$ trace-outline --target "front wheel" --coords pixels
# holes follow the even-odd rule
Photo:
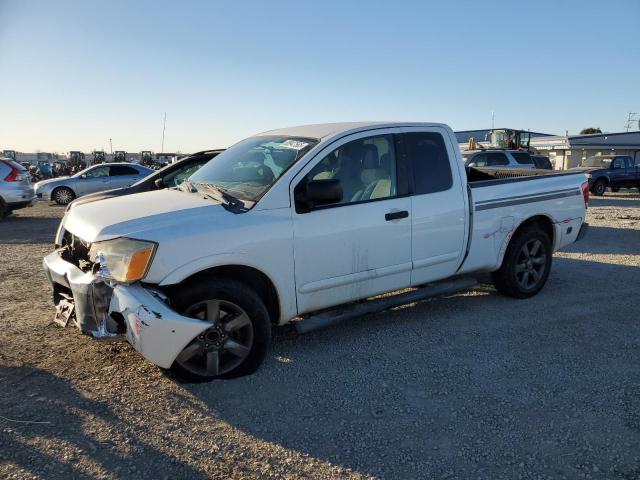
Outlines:
[[[551,269],[552,259],[552,251],[551,242],[546,233],[535,227],[529,227],[521,230],[514,236],[508,246],[500,269],[492,273],[493,282],[497,290],[502,294],[516,298],[528,298],[534,296],[544,287]]]
[[[55,202],[59,205],[67,205],[76,198],[74,192],[70,188],[64,187],[60,187],[53,191],[52,197]]]
[[[605,191],[606,191],[607,185],[606,181],[602,180],[598,180],[594,185],[592,190],[595,195],[600,196],[604,195]]]
[[[256,371],[265,358],[271,335],[271,326],[267,310],[261,299],[252,289],[240,282],[228,279],[211,279],[187,285],[171,295],[172,306],[183,315],[200,320],[209,324],[207,328],[187,345],[175,359],[172,369],[178,377],[191,382],[204,382],[219,378],[234,378],[250,374]]]

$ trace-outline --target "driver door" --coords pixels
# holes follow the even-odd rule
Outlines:
[[[615,187],[624,187],[628,185],[626,185],[627,175],[625,157],[617,157],[612,160],[610,175],[610,186]]]
[[[318,154],[292,182],[290,192],[293,210],[295,277],[298,312],[303,313],[360,299],[409,286],[411,273],[411,201],[408,192],[405,170],[399,165],[395,145],[396,127],[355,134],[334,143]],[[342,201],[305,210],[296,202],[297,194],[310,180],[335,179],[340,181],[343,193]]]
[[[77,191],[78,195],[84,195],[109,189],[110,182],[109,173],[110,166],[101,165],[88,170],[85,174],[78,179],[78,186]]]

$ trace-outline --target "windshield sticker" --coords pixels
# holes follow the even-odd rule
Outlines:
[[[282,147],[289,148],[296,150],[300,150],[306,147],[309,144],[306,142],[304,142],[290,139],[285,141],[278,146]]]

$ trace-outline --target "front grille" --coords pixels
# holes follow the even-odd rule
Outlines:
[[[84,272],[88,272],[92,270],[93,264],[90,259],[89,252],[92,243],[84,241],[67,231],[65,231],[62,238],[60,252],[63,259],[79,268]]]

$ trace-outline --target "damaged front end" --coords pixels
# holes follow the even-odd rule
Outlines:
[[[76,237],[69,232],[65,232],[62,238],[61,247],[46,257],[43,262],[45,271],[53,287],[53,299],[56,310],[54,321],[60,325],[67,326],[70,322],[76,326],[84,333],[91,335],[96,338],[112,338],[118,335],[119,331],[118,325],[112,325],[111,331],[107,328],[109,309],[113,288],[105,279],[96,276],[93,271],[99,266],[90,261],[89,256],[90,244]]]
[[[83,332],[99,340],[126,340],[146,358],[160,367],[169,368],[180,351],[196,336],[209,327],[207,322],[182,316],[170,308],[166,297],[159,291],[144,286],[138,282],[126,283],[116,282],[99,275],[104,266],[97,259],[91,260],[91,245],[68,232],[64,232],[60,247],[43,259],[43,267],[53,287],[53,300],[56,307],[55,322],[63,326],[73,324]]]

